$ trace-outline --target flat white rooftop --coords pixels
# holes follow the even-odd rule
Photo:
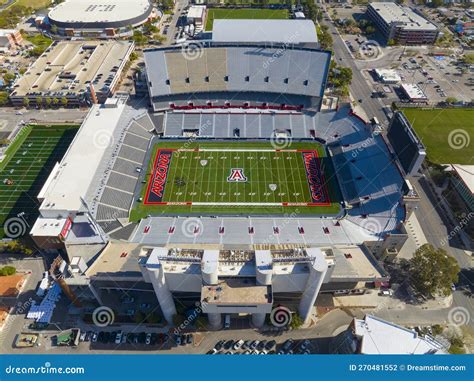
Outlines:
[[[394,324],[371,315],[366,315],[364,320],[354,319],[354,325],[355,335],[362,338],[360,353],[363,354],[441,354],[445,353],[442,348],[441,344],[432,339],[421,337],[414,331],[408,329]]]
[[[218,42],[269,42],[295,44],[304,43],[318,43],[316,28],[312,20],[263,20],[241,19],[215,19],[213,25],[212,40]]]
[[[420,87],[416,84],[401,84],[401,87],[406,94],[409,98],[414,100],[427,99],[426,95]]]
[[[206,9],[206,6],[191,6],[189,9],[187,16],[187,18],[196,19],[201,19],[204,17],[204,13]]]
[[[93,181],[97,170],[107,149],[114,144],[113,138],[115,129],[118,125],[118,121],[125,107],[124,103],[119,105],[115,108],[106,108],[101,105],[94,105],[91,109],[58,167],[50,175],[48,188],[44,193],[44,200],[39,210],[78,211],[83,209],[81,198],[85,197],[90,186],[97,186]]]
[[[421,16],[408,7],[402,6],[392,2],[376,2],[369,5],[371,7],[382,17],[387,24],[395,23],[399,23],[403,24],[404,29],[415,30],[437,30],[437,27],[432,23]]]
[[[48,17],[58,22],[71,23],[79,22],[90,23],[100,23],[105,22],[109,23],[131,19],[147,13],[151,3],[147,0],[67,0],[55,7],[49,12]]]

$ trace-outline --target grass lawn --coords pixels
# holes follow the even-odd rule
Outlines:
[[[131,213],[131,220],[137,220],[149,214],[172,214],[185,213],[254,215],[259,214],[288,214],[293,213],[319,215],[337,214],[339,210],[339,193],[333,177],[333,166],[326,156],[324,147],[318,143],[293,143],[284,151],[276,151],[269,142],[224,143],[220,142],[201,142],[186,145],[187,151],[175,151],[183,147],[183,142],[160,142],[153,147],[146,175],[146,183],[141,191],[142,202],[136,202]],[[156,154],[166,155],[166,167],[164,185],[155,187],[159,175],[154,171]],[[315,183],[322,184],[319,195],[310,187],[304,156],[312,166],[312,179],[316,179]],[[241,169],[244,177],[241,181],[229,181],[234,169]],[[156,161],[157,165],[161,160]]]
[[[21,212],[25,213],[24,217],[31,226],[38,214],[38,204],[37,196],[45,182],[56,162],[60,161],[77,131],[77,126],[28,126],[29,130],[21,132],[24,136],[19,136],[19,144],[15,139],[15,145],[8,153],[7,159],[3,161],[0,171],[0,227],[0,239],[4,236],[5,221],[12,217],[16,217]],[[14,183],[9,185],[5,184],[6,180]]]
[[[289,19],[288,10],[284,9],[217,9],[212,8],[208,10],[206,24],[206,30],[211,32],[213,25],[214,19]]]
[[[474,110],[464,109],[436,109],[428,110],[412,108],[402,110],[416,131],[425,146],[427,150],[428,159],[434,163],[443,164],[474,164]]]
[[[50,0],[17,0],[15,4],[20,5],[27,7],[29,7],[35,9],[35,10],[45,8],[51,5],[52,1]]]

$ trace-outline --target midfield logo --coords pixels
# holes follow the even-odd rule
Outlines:
[[[231,174],[227,177],[227,181],[230,182],[245,182],[247,181],[247,177],[244,175],[243,170],[242,168],[232,168],[231,170]]]

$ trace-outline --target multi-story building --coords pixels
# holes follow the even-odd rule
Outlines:
[[[387,41],[393,40],[397,43],[410,45],[431,44],[436,41],[439,32],[437,26],[432,23],[410,8],[391,2],[375,2],[368,5],[367,12],[368,17],[372,20],[375,25],[385,37]]]

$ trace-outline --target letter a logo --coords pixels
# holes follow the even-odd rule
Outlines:
[[[242,168],[232,168],[231,170],[231,174],[227,177],[227,181],[230,182],[245,182],[247,181],[247,177],[244,175],[243,170]]]

